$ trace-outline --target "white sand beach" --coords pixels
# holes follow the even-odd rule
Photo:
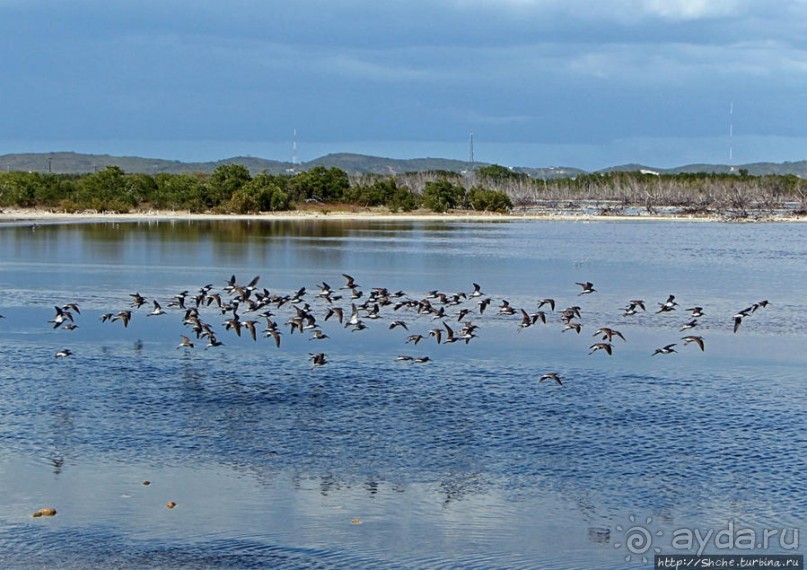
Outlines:
[[[104,221],[109,220],[129,222],[171,220],[298,220],[302,221],[323,220],[353,221],[358,220],[391,221],[511,221],[533,220],[580,221],[658,221],[719,222],[723,221],[742,222],[807,222],[806,216],[770,216],[729,219],[714,215],[701,216],[680,214],[634,215],[603,215],[587,213],[571,214],[565,211],[554,213],[513,212],[508,214],[455,211],[443,214],[424,211],[401,213],[392,213],[382,210],[298,210],[252,214],[231,214],[193,213],[186,211],[146,210],[124,213],[85,211],[72,213],[31,208],[25,209],[5,208],[0,211],[0,223],[33,222],[54,223],[84,221]]]

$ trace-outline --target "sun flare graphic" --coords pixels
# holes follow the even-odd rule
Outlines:
[[[654,536],[659,537],[663,535],[663,531],[658,530],[653,533],[647,527],[653,523],[652,516],[645,519],[644,526],[636,524],[636,517],[630,514],[629,519],[631,525],[626,528],[621,525],[616,525],[616,530],[624,534],[624,541],[614,543],[614,548],[618,549],[624,546],[628,553],[625,557],[625,562],[630,562],[634,556],[640,557],[643,563],[649,562],[646,554],[652,549],[655,554],[660,554],[662,550],[658,547],[653,545]]]

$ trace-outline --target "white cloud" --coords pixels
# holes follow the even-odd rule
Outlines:
[[[342,53],[333,55],[325,55],[320,62],[328,70],[339,75],[366,80],[401,82],[426,79],[429,73],[412,65],[406,65],[385,61],[372,61],[366,57],[362,57],[357,54]]]
[[[494,125],[503,126],[529,123],[535,120],[534,116],[525,114],[517,115],[502,115],[483,113],[473,110],[455,113],[457,116],[471,125]]]
[[[639,0],[643,10],[650,15],[675,20],[690,20],[718,18],[736,16],[745,11],[748,4],[746,0]]]
[[[589,21],[596,19],[607,21],[617,20],[622,21],[648,17],[675,20],[711,19],[734,16],[747,11],[751,5],[750,0],[613,0],[609,1],[591,0],[453,0],[452,4],[455,9],[462,10],[485,8],[495,10],[516,10],[523,15],[528,13],[537,17],[547,17],[561,15],[575,19]],[[788,0],[792,2],[801,0]]]

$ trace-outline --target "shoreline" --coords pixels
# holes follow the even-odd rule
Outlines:
[[[633,221],[654,222],[773,223],[807,223],[807,216],[781,216],[769,215],[758,218],[727,218],[715,215],[699,216],[688,214],[665,214],[643,215],[576,213],[561,212],[485,213],[456,211],[447,213],[419,212],[393,213],[378,211],[355,211],[337,210],[333,211],[299,210],[253,214],[227,214],[193,213],[186,211],[173,211],[153,210],[124,213],[96,212],[88,211],[72,213],[41,210],[33,208],[25,209],[8,208],[0,210],[0,224],[35,222],[49,223],[103,221],[130,222],[155,221],[225,221],[229,220],[262,221],[418,221],[440,221],[453,222],[460,221],[479,222],[488,221],[548,221],[613,222]]]

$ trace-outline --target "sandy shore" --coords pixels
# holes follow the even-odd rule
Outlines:
[[[36,209],[7,209],[0,210],[0,223],[36,222],[49,223],[92,221],[114,221],[118,222],[196,220],[338,220],[351,221],[362,220],[385,221],[521,221],[526,220],[587,221],[656,221],[719,222],[728,220],[715,216],[669,215],[605,215],[557,213],[512,213],[508,214],[463,212],[455,212],[440,214],[429,212],[391,213],[380,211],[332,211],[300,210],[281,212],[243,215],[237,214],[198,214],[185,211],[140,211],[121,214],[86,211],[74,213],[59,212]],[[807,222],[807,217],[785,216],[770,216],[763,218],[750,218],[735,221],[744,222]]]

